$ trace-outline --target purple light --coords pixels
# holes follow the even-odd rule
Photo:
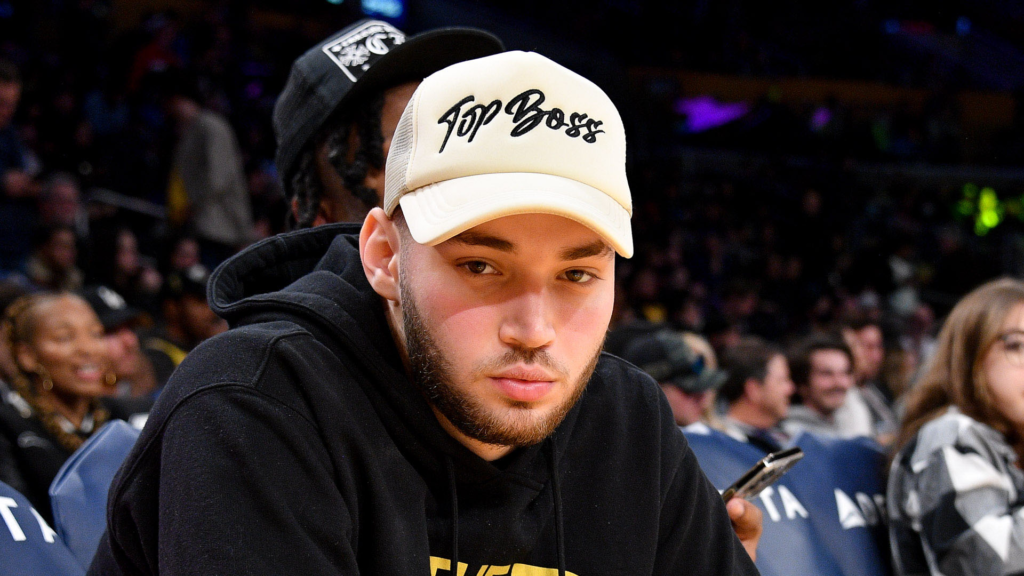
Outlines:
[[[718,127],[743,117],[750,111],[750,105],[744,102],[728,103],[719,103],[713,96],[703,95],[692,98],[683,98],[676,101],[674,108],[676,113],[686,116],[685,127],[687,132],[697,133]]]

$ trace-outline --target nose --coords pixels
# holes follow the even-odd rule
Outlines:
[[[507,310],[499,330],[499,337],[502,342],[511,346],[533,349],[539,349],[551,344],[555,338],[555,331],[552,319],[552,305],[548,291],[544,288],[539,288],[524,291],[507,301]]]

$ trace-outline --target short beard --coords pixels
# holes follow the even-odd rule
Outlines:
[[[522,447],[539,443],[552,434],[582,395],[596,367],[602,347],[598,347],[579,377],[566,400],[541,419],[532,413],[529,403],[508,401],[505,407],[489,410],[480,405],[472,394],[460,388],[454,379],[450,362],[433,338],[423,319],[407,286],[400,277],[399,285],[402,305],[405,343],[413,383],[431,405],[465,436],[486,444],[513,447]],[[498,359],[488,364],[487,371],[496,371],[516,363],[537,364],[564,374],[564,370],[542,349],[512,348]]]

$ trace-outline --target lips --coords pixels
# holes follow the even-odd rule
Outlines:
[[[88,381],[97,381],[102,377],[102,372],[99,366],[95,364],[86,364],[75,369],[74,374],[78,379]]]
[[[489,378],[502,394],[511,400],[519,402],[537,402],[549,393],[555,385],[555,378],[542,369],[529,367],[516,367]]]

